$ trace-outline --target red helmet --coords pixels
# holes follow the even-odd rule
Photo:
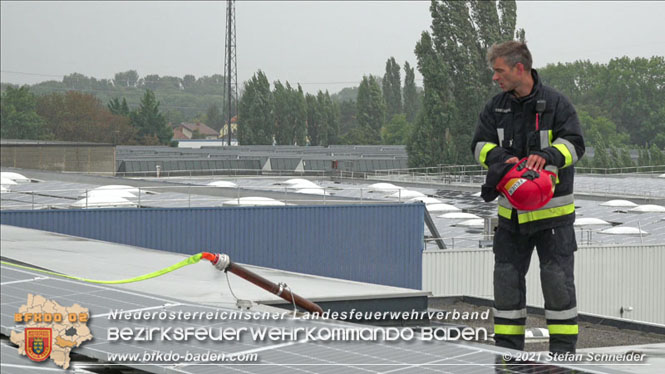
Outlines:
[[[496,188],[503,196],[507,198],[512,205],[519,210],[533,210],[540,209],[550,201],[553,195],[555,187],[556,174],[546,170],[536,171],[526,169],[527,158],[523,158],[503,176]]]

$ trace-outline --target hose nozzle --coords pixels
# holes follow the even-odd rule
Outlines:
[[[217,269],[221,271],[226,271],[229,266],[231,262],[229,256],[225,254],[215,254],[204,252],[202,257],[210,261],[213,266]]]

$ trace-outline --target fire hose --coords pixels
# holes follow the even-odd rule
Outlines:
[[[103,284],[122,284],[138,282],[161,276],[186,266],[198,263],[202,259],[208,260],[217,269],[224,272],[230,272],[276,295],[289,302],[292,302],[311,313],[323,314],[323,311],[320,306],[292,292],[282,283],[277,284],[235,263],[231,262],[229,256],[225,254],[214,254],[206,252],[202,252],[191,256],[171,266],[143,275],[131,278],[119,280],[94,280],[36,268],[3,261],[0,263],[10,266],[80,281],[88,283]]]

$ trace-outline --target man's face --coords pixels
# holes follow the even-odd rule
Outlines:
[[[499,84],[500,88],[505,92],[512,91],[520,85],[524,74],[524,69],[523,64],[519,63],[512,67],[509,66],[502,57],[499,57],[494,60],[493,67],[494,73],[492,79]]]

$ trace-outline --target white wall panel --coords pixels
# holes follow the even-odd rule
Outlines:
[[[620,318],[620,307],[632,307],[633,311],[624,314],[624,318],[660,324],[665,324],[665,245],[580,247],[575,256],[575,274],[577,291],[578,307],[581,313],[595,314]],[[493,277],[493,255],[491,249],[470,249],[468,250],[430,250],[423,252],[423,290],[432,292],[433,296],[472,296],[493,299],[492,283]],[[542,295],[537,254],[535,249],[527,278],[527,305],[541,307],[544,303]]]

